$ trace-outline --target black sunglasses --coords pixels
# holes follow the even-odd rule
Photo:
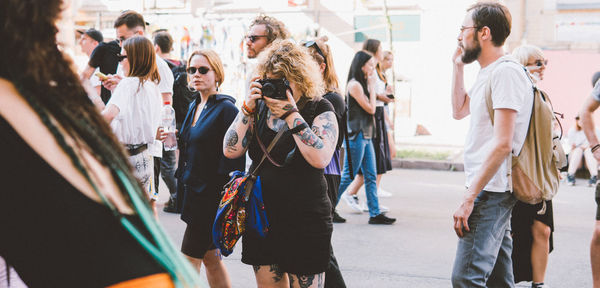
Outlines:
[[[318,45],[315,41],[308,41],[304,43],[304,46],[308,48],[314,48],[319,55],[323,57],[324,60],[326,60],[326,58],[324,54]]]
[[[246,37],[249,41],[253,43],[259,38],[263,37],[267,37],[267,35],[248,35],[250,36],[246,36]]]
[[[127,55],[117,54],[116,57],[117,55],[118,62],[120,62],[127,58]]]
[[[203,66],[199,67],[195,67],[191,66],[186,69],[186,70],[188,74],[192,75],[196,73],[197,70],[200,74],[207,74],[211,69],[207,67]]]
[[[548,60],[546,59],[544,60],[536,60],[535,63],[536,66],[541,67],[542,65],[547,66],[548,62]]]

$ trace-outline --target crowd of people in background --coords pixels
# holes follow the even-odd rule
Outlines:
[[[146,35],[146,20],[136,11],[124,11],[114,22],[117,39],[106,42],[102,34],[93,28],[78,31],[80,47],[90,60],[78,76],[56,46],[56,22],[62,1],[54,0],[43,3],[9,0],[0,3],[1,52],[16,56],[5,58],[0,66],[0,90],[4,96],[0,112],[0,129],[6,137],[0,148],[12,152],[7,160],[16,165],[1,171],[7,189],[24,193],[0,194],[0,227],[8,227],[8,235],[0,237],[0,287],[22,287],[17,274],[30,286],[67,286],[68,282],[87,287],[185,287],[198,287],[200,269],[204,265],[210,287],[231,287],[231,280],[211,230],[231,171],[259,168],[264,206],[270,222],[266,237],[248,228],[242,238],[242,262],[253,267],[257,287],[346,287],[332,244],[333,223],[347,222],[335,209],[342,198],[355,213],[369,212],[368,224],[391,225],[397,220],[388,215],[391,209],[380,204],[380,198],[394,195],[380,187],[382,175],[391,170],[395,152],[394,129],[388,106],[395,101],[393,81],[385,73],[393,67],[394,56],[377,39],[367,39],[353,57],[344,88],[340,87],[333,61],[333,51],[326,36],[295,42],[282,21],[263,14],[252,20],[245,41],[248,58],[255,59],[242,103],[236,103],[236,97],[218,92],[225,81],[224,66],[217,51],[206,49],[190,51],[187,60],[172,56],[173,39],[167,30],[152,31],[152,41]],[[453,287],[512,287],[520,281],[531,281],[533,288],[546,287],[544,281],[549,255],[553,248],[554,219],[551,199],[534,204],[518,201],[511,192],[509,157],[523,147],[532,110],[532,90],[543,77],[548,64],[541,49],[531,45],[520,46],[507,55],[502,47],[511,30],[511,13],[501,4],[481,2],[469,8],[458,37],[458,46],[453,58],[452,109],[456,120],[471,115],[471,125],[465,146],[466,196],[454,215],[454,228],[459,239],[452,275]],[[594,90],[568,135],[570,151],[566,181],[573,186],[583,158],[589,173],[588,186],[596,186],[600,146],[590,114],[600,106],[600,84],[594,82]],[[162,210],[180,214],[187,226],[179,250],[158,224],[158,190],[161,177],[169,191],[169,198]],[[166,149],[162,143],[168,135],[161,123],[163,105],[173,106],[177,125],[178,150]],[[595,287],[600,287],[600,208],[590,250]],[[468,92],[464,86],[463,66],[478,60],[482,68],[473,87]],[[271,80],[285,86],[281,99],[269,97],[262,88]],[[40,176],[23,186],[18,175],[33,173]],[[32,211],[25,213],[10,203],[32,203]],[[358,198],[360,187],[365,186],[366,206]],[[488,112],[486,98],[490,92],[494,112]],[[7,219],[21,218],[16,227]],[[600,188],[596,188],[596,200],[600,206]]]

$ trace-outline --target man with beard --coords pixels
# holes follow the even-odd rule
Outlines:
[[[464,161],[467,188],[462,203],[454,214],[454,229],[459,238],[452,276],[453,287],[514,287],[511,258],[512,242],[510,235],[510,222],[511,212],[516,200],[511,192],[510,180],[507,175],[511,153],[518,154],[525,140],[530,118],[533,98],[532,85],[522,66],[510,55],[505,55],[502,45],[510,33],[511,25],[511,15],[507,8],[500,3],[476,3],[468,9],[458,37],[458,46],[453,57],[454,66],[452,96],[453,117],[459,120],[471,114],[470,127],[465,144]],[[468,93],[465,91],[463,69],[465,64],[473,63],[476,59],[481,67],[475,83]],[[494,123],[491,122],[486,102],[486,91],[491,88]]]

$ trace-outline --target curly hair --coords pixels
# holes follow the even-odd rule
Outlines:
[[[320,97],[324,94],[324,89],[323,78],[317,65],[307,48],[296,44],[288,40],[282,40],[273,42],[266,51],[262,52],[259,57],[257,69],[257,74],[265,78],[268,72],[278,78],[284,78],[296,84],[303,96],[309,99],[316,99]]]
[[[262,14],[254,19],[251,24],[250,27],[257,25],[265,25],[266,30],[267,34],[267,42],[270,43],[276,40],[282,40],[290,38],[290,33],[286,28],[284,23],[273,17]]]

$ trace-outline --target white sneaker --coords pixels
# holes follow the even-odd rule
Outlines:
[[[390,211],[391,210],[387,207],[382,205],[379,205],[380,214],[381,213],[386,213]],[[363,212],[369,212],[369,210],[368,206],[364,205],[361,208]]]
[[[383,198],[387,198],[393,196],[393,194],[392,193],[385,190],[381,188],[378,188],[378,189],[377,193],[378,197]]]
[[[350,195],[346,193],[345,193],[343,194],[342,195],[343,200],[344,199],[348,206],[354,210],[359,213],[362,213],[362,210],[358,202],[358,197]]]

